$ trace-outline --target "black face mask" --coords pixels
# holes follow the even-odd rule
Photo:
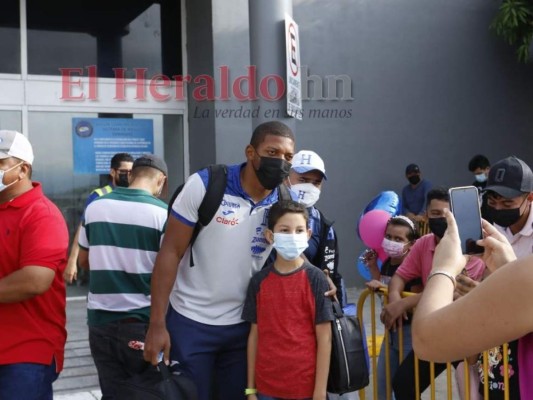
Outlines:
[[[255,170],[258,180],[265,189],[272,190],[281,184],[284,179],[288,177],[291,166],[291,164],[284,159],[268,157],[260,157],[259,169]]]
[[[494,223],[502,227],[506,228],[515,224],[519,220],[521,216],[520,212],[520,208],[508,209],[496,209],[492,207],[489,207],[491,217]]]
[[[521,214],[520,210],[522,206],[527,199],[527,196],[522,202],[518,208],[510,209],[496,209],[489,206],[488,209],[490,214],[489,214],[495,224],[505,228],[515,224],[521,218]]]
[[[116,181],[116,185],[120,187],[128,187],[129,185],[128,175],[127,173],[125,174],[118,174],[118,178]]]
[[[441,217],[437,218],[429,218],[428,220],[429,228],[432,233],[439,238],[443,237],[447,228],[447,222],[445,217]]]
[[[409,177],[408,176],[408,180],[411,184],[415,185],[419,183],[420,181],[421,180],[419,175],[414,175]]]

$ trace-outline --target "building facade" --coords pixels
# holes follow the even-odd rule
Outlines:
[[[384,189],[399,192],[405,183],[404,166],[412,162],[420,165],[423,175],[434,183],[453,187],[470,183],[473,179],[466,168],[471,155],[483,153],[494,162],[513,153],[533,166],[532,137],[533,76],[530,65],[519,65],[512,50],[488,29],[499,3],[483,0],[445,2],[438,0],[323,0],[293,0],[292,4],[284,2],[299,26],[304,97],[302,121],[289,121],[296,131],[298,149],[313,149],[325,159],[328,177],[319,206],[336,224],[340,239],[341,271],[350,285],[360,282],[354,264],[363,247],[354,230],[361,211],[372,198]],[[251,35],[256,27],[258,15],[251,17],[249,2],[274,0],[157,0],[69,1],[3,0],[0,23],[0,129],[18,129],[28,135],[35,148],[34,179],[42,182],[47,195],[61,208],[72,230],[77,225],[86,195],[103,180],[101,173],[80,173],[76,166],[82,156],[75,149],[75,121],[105,119],[115,128],[124,127],[124,120],[150,120],[153,152],[164,157],[168,165],[171,190],[182,182],[189,173],[210,163],[235,163],[244,160],[244,150],[254,126],[254,111],[276,119],[275,82],[261,93],[260,81],[268,72],[251,62]],[[255,66],[258,89],[258,100],[249,92]],[[279,40],[283,40],[283,21],[279,21]]]

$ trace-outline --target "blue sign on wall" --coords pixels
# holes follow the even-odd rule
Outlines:
[[[109,174],[110,161],[114,154],[121,152],[130,153],[134,159],[145,153],[153,153],[153,120],[147,119],[90,118],[72,118],[73,140],[74,174]]]

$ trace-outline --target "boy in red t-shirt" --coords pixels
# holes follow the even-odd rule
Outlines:
[[[245,393],[249,400],[294,399],[325,400],[331,349],[331,322],[334,318],[330,299],[324,295],[329,288],[327,278],[321,271],[305,260],[301,255],[306,248],[311,232],[308,223],[308,213],[303,205],[290,201],[282,201],[273,205],[269,212],[268,225],[265,236],[276,250],[276,258],[274,262],[253,276],[250,282],[242,316],[244,320],[252,322],[248,343],[248,381]]]

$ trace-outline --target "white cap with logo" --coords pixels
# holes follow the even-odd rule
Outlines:
[[[313,151],[307,150],[301,150],[295,154],[291,162],[292,164],[291,168],[298,173],[305,173],[313,170],[317,170],[321,172],[327,181],[327,177],[325,171],[325,165],[322,159],[318,154]]]
[[[0,130],[0,159],[3,159],[11,157],[15,157],[32,165],[34,157],[32,146],[28,139],[22,134],[16,131],[8,130]]]

